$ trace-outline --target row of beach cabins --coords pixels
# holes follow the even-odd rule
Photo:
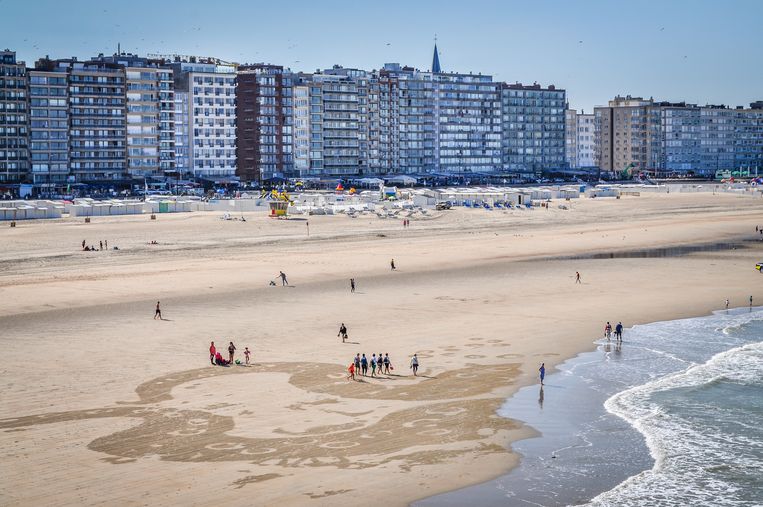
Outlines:
[[[530,208],[550,200],[571,200],[584,196],[588,198],[619,198],[623,196],[637,196],[642,193],[705,192],[761,193],[761,188],[743,184],[680,184],[658,185],[634,184],[605,184],[594,186],[577,185],[530,187],[464,187],[399,189],[395,187],[385,188],[383,193],[367,190],[352,194],[344,192],[312,192],[289,196],[288,215],[325,215],[344,214],[351,217],[368,214],[383,218],[410,217],[417,214],[424,216],[439,203],[447,202],[451,206],[486,209],[521,209]],[[58,219],[64,217],[93,217],[202,211],[220,211],[230,214],[245,212],[267,212],[270,200],[257,195],[242,194],[239,199],[218,199],[204,200],[197,197],[156,196],[145,201],[134,199],[97,200],[85,198],[72,201],[30,200],[0,201],[0,221],[13,221],[35,219]]]

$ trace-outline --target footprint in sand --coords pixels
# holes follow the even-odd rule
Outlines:
[[[512,353],[505,353],[507,354],[503,354],[496,356],[497,358],[506,359],[521,357],[521,355],[520,354]]]

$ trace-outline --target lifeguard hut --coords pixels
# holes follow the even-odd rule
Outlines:
[[[270,201],[269,204],[270,212],[269,216],[272,218],[286,218],[289,204],[290,201],[278,200],[276,201]]]

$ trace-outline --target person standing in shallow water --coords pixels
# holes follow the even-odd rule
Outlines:
[[[545,363],[542,363],[539,369],[539,373],[540,381],[541,385],[544,385],[545,371]]]

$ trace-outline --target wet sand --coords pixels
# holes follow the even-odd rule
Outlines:
[[[751,232],[763,219],[763,203],[746,196],[674,194],[612,200],[573,200],[571,210],[496,211],[454,210],[413,222],[405,231],[399,221],[372,218],[310,217],[310,238],[303,220],[278,221],[248,213],[246,222],[221,221],[216,213],[128,217],[20,223],[15,229],[0,229],[0,343],[10,359],[1,368],[0,459],[8,472],[0,476],[0,502],[4,505],[182,504],[201,505],[334,505],[385,492],[384,503],[397,505],[492,478],[515,466],[518,458],[506,448],[533,431],[494,412],[519,387],[533,383],[541,360],[549,367],[592,347],[606,319],[630,324],[705,314],[729,299],[763,298],[760,276],[752,268],[762,253]],[[394,374],[352,383],[345,379],[345,367],[356,353],[389,353],[395,366]],[[212,338],[221,350],[233,339],[240,359],[245,345],[253,351],[254,365],[225,368],[209,366],[207,349]],[[661,258],[619,255],[682,244],[739,243],[736,249],[670,252]],[[118,251],[81,252],[82,239],[93,245],[106,238]],[[421,360],[420,377],[412,377],[407,362],[415,351]],[[293,287],[268,286],[281,269]],[[164,321],[152,320],[155,301],[161,299]],[[345,345],[336,335],[343,321],[351,336]],[[350,277],[357,280],[357,293],[349,294]],[[574,284],[574,271],[581,271],[583,284]],[[399,269],[388,269],[392,257]]]

